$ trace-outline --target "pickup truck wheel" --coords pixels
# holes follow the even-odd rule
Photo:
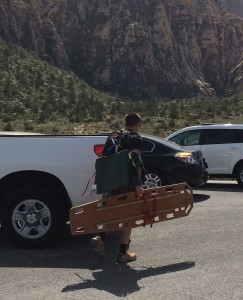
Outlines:
[[[4,215],[2,219],[2,226],[6,236],[9,240],[21,247],[28,248],[37,248],[45,246],[54,241],[58,234],[64,223],[64,210],[58,202],[57,196],[44,188],[40,186],[30,186],[17,189],[10,195],[4,203],[3,212],[4,210]]]
[[[236,179],[239,185],[243,187],[243,164],[242,164],[238,166],[236,172]]]
[[[169,184],[168,183],[168,181],[165,175],[160,172],[156,170],[147,170],[143,177],[141,181],[141,186],[145,189],[159,187],[163,185]]]

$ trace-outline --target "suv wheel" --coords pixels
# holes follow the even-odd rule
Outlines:
[[[241,164],[237,167],[236,174],[236,179],[239,185],[242,186],[243,186],[243,164]]]

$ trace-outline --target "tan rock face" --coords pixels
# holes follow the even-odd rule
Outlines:
[[[237,92],[243,91],[243,61],[239,64],[230,72],[229,81],[227,85],[226,90],[227,95],[231,95]]]
[[[179,97],[184,96],[191,96],[198,92],[207,95],[224,92],[232,70],[243,60],[243,19],[235,16],[226,14],[221,1],[213,0],[209,1],[199,0],[74,0],[70,1],[62,0],[0,0],[0,37],[5,40],[9,40],[37,53],[39,57],[64,68],[70,68],[81,77],[96,87],[116,94],[136,98],[149,98],[153,96]]]

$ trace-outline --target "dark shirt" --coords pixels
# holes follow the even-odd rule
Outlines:
[[[136,149],[141,151],[142,149],[142,143],[143,141],[141,136],[136,132],[132,131],[128,131],[124,136],[124,138],[121,142],[121,146],[125,149],[131,150]]]

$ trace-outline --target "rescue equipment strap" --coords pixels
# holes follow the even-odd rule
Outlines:
[[[143,194],[141,197],[141,198],[144,202],[145,209],[144,214],[143,226],[145,227],[146,223],[146,222],[150,223],[150,227],[152,227],[152,225],[155,221],[155,218],[157,214],[156,196],[159,194],[155,192],[153,192],[149,194]],[[146,198],[150,198],[148,197],[153,197],[152,203],[152,212],[150,209],[148,202]]]
[[[95,172],[88,181],[88,182],[83,193],[82,194],[83,197],[86,192],[88,187],[91,180],[95,175]],[[91,196],[91,195],[93,191],[92,189],[90,196]]]

